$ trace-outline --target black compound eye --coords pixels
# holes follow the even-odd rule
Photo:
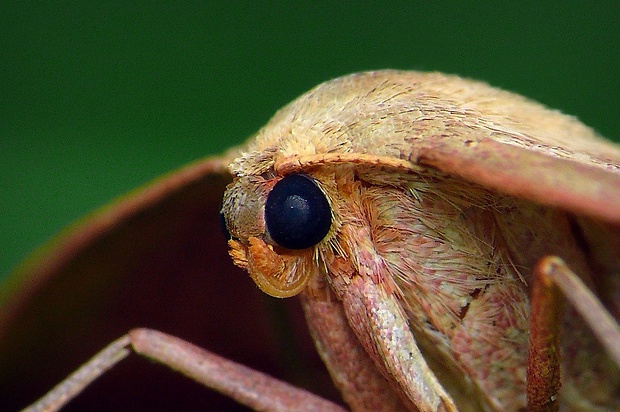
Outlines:
[[[331,210],[328,202],[324,194],[314,181],[305,175],[296,174],[287,176],[274,185],[267,198],[265,206],[265,222],[267,230],[272,240],[282,247],[289,249],[303,249],[311,247],[320,242],[329,232],[331,225]]]

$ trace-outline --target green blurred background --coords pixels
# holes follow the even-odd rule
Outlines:
[[[357,2],[304,2],[273,4],[225,2],[100,2],[1,2],[0,13],[0,278],[32,250],[74,219],[161,174],[209,153],[216,153],[244,139],[265,123],[274,111],[320,81],[355,71],[383,68],[437,70],[477,78],[536,99],[578,117],[612,139],[620,139],[620,125],[617,118],[620,105],[620,7],[618,2],[571,2],[559,1],[525,4],[494,2],[383,2],[374,8]]]

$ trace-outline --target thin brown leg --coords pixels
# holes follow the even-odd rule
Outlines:
[[[149,329],[136,329],[129,332],[135,351],[139,353],[166,365],[200,383],[230,397],[238,402],[256,410],[267,411],[292,411],[307,412],[314,411],[337,412],[345,412],[344,408],[304,390],[242,365],[218,356],[203,349],[173,336]]]
[[[531,302],[530,329],[530,340],[528,358],[527,392],[528,400],[528,411],[558,411],[557,394],[560,386],[559,331],[562,298],[566,298],[569,304],[574,307],[583,318],[613,359],[620,365],[620,326],[596,297],[573,271],[558,257],[550,256],[542,259],[535,268]]]
[[[112,367],[130,354],[130,339],[128,335],[125,335],[113,342],[101,351],[61,382],[35,403],[22,410],[22,412],[51,412],[59,410],[80,393],[90,384]]]
[[[135,329],[111,344],[100,352],[34,404],[23,410],[28,412],[41,411],[52,412],[60,409],[106,371],[126,357],[130,352],[131,346],[138,353],[167,366],[214,390],[226,395],[240,403],[256,410],[267,411],[291,411],[308,412],[312,411],[345,412],[344,408],[304,390],[293,386],[272,377],[216,355],[178,338],[149,329]]]
[[[560,358],[559,331],[561,311],[561,297],[558,289],[548,274],[550,268],[548,259],[544,259],[535,267],[531,298],[530,331],[527,371],[527,403],[529,412],[558,411],[559,407],[558,392],[560,388]]]
[[[620,326],[609,312],[605,308],[600,301],[592,292],[570,268],[559,257],[546,257],[540,263],[545,267],[544,271],[553,281],[561,291],[563,295],[580,314],[616,363],[620,366]]]

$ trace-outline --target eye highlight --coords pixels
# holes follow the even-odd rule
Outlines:
[[[270,237],[278,245],[288,249],[305,249],[313,246],[320,242],[329,232],[331,225],[331,210],[327,198],[315,182],[307,176],[300,174],[293,174],[285,177],[276,184],[268,195],[265,206],[265,224]]]

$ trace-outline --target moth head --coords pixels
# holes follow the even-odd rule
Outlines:
[[[273,172],[256,175],[238,176],[226,190],[221,212],[230,235],[229,252],[235,264],[247,270],[254,281],[264,292],[276,297],[288,297],[299,293],[306,285],[317,269],[314,260],[317,245],[324,241],[332,229],[333,215],[331,206],[327,196],[320,184],[312,175],[304,173],[293,173],[281,176]]]
[[[326,264],[334,269],[334,255],[351,256],[358,238],[343,234],[343,222],[358,219],[364,212],[354,208],[346,199],[356,191],[354,181],[359,178],[367,182],[398,187],[407,186],[406,176],[419,171],[419,167],[401,159],[353,153],[342,153],[282,156],[273,151],[265,150],[257,154],[248,154],[234,161],[230,168],[237,177],[225,192],[222,213],[230,237],[229,252],[235,264],[247,270],[255,282],[265,293],[278,297],[292,296],[300,292],[316,272]],[[340,262],[338,270],[351,271]],[[317,264],[329,256],[330,263]]]

